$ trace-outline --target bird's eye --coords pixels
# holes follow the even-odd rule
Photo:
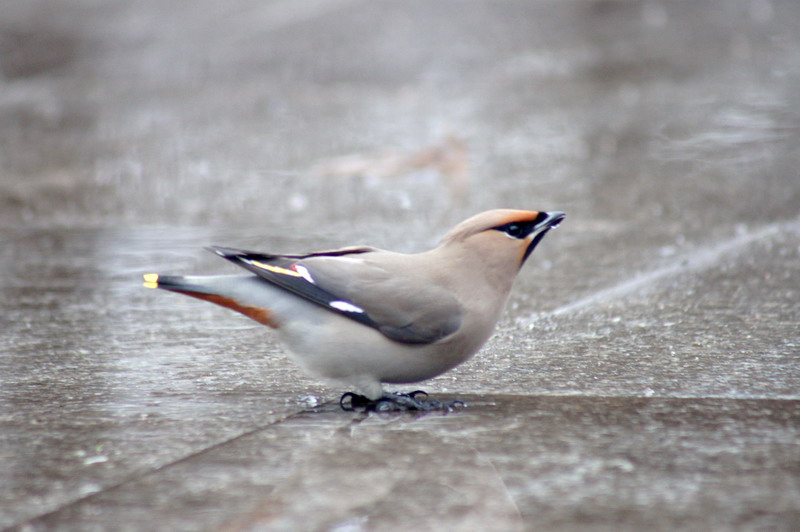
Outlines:
[[[523,232],[522,227],[517,224],[513,223],[508,225],[505,232],[510,236],[516,238],[520,238]]]
[[[502,232],[503,232],[511,238],[520,239],[527,237],[531,232],[533,230],[534,224],[529,222],[513,222],[494,228]]]

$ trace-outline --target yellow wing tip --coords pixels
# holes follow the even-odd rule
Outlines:
[[[150,273],[143,276],[144,280],[143,286],[147,288],[154,288],[152,289],[158,288],[158,283],[159,275],[154,273]]]

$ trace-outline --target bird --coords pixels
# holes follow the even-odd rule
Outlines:
[[[219,246],[205,248],[247,271],[240,274],[196,276],[144,274],[144,286],[183,294],[234,310],[274,330],[291,358],[311,376],[351,389],[340,397],[340,406],[347,410],[421,410],[450,409],[464,404],[459,401],[444,403],[427,398],[425,392],[387,393],[383,384],[398,385],[416,383],[436,377],[470,359],[490,338],[510,295],[515,277],[544,236],[563,221],[566,213],[497,209],[478,213],[450,229],[435,248],[418,253],[399,253],[364,245],[300,254],[272,254]]]

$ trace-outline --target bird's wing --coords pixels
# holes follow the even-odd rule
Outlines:
[[[273,255],[227,248],[213,247],[209,249],[267,281],[330,310],[378,330],[388,338],[397,342],[413,344],[429,344],[447,337],[458,329],[462,320],[462,307],[458,300],[446,289],[424,280],[423,276],[411,267],[405,269],[397,267],[389,256],[401,256],[365,246],[303,255]]]

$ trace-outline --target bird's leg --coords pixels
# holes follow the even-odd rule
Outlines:
[[[457,400],[450,402],[444,402],[433,399],[428,399],[428,394],[420,389],[406,394],[397,392],[386,394],[378,400],[375,409],[377,411],[438,411],[438,410],[450,412],[456,408],[465,406],[464,402]]]
[[[349,411],[354,411],[363,407],[366,411],[371,409],[377,401],[372,400],[365,396],[350,392],[346,392],[341,397],[339,403],[342,410]]]
[[[340,399],[340,405],[343,410],[350,411],[363,408],[364,412],[428,411],[442,410],[447,412],[466,405],[461,401],[443,402],[427,398],[429,394],[420,390],[406,394],[397,392],[386,394],[376,400],[371,400],[367,397],[350,392],[345,393]]]

